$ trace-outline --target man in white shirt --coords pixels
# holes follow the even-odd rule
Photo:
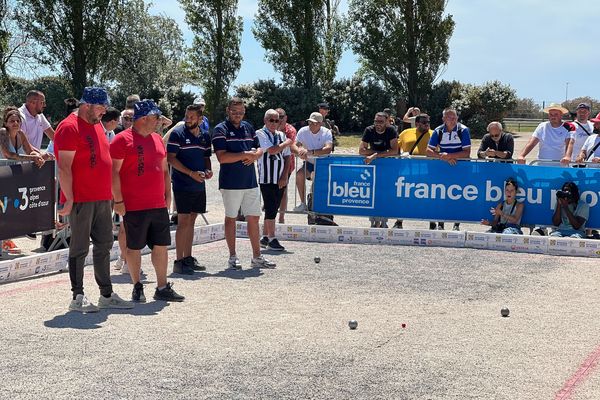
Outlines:
[[[27,93],[25,103],[19,108],[22,118],[21,129],[26,135],[31,145],[35,148],[39,150],[41,147],[43,136],[45,133],[52,141],[54,137],[54,130],[44,115],[43,112],[46,106],[45,95],[40,91],[32,90]]]
[[[294,208],[294,211],[301,212],[308,210],[305,193],[306,179],[312,179],[314,176],[314,156],[326,155],[331,153],[333,144],[333,138],[330,130],[322,126],[323,122],[323,116],[317,112],[313,112],[307,120],[308,126],[302,127],[298,132],[295,144],[292,145],[291,149],[293,153],[298,155],[305,162],[298,170],[296,176],[296,184],[301,200],[301,204]]]
[[[535,146],[539,144],[538,160],[560,160],[561,165],[566,166],[571,162],[572,157],[575,127],[573,123],[562,121],[562,115],[568,113],[567,109],[557,104],[551,104],[542,111],[548,114],[548,121],[543,122],[538,125],[529,141],[517,159],[517,163],[521,164],[525,164],[525,158]]]
[[[583,146],[586,141],[593,133],[594,128],[593,123],[588,120],[590,115],[591,106],[587,103],[580,103],[576,109],[576,118],[573,122],[576,128],[576,130],[574,134],[575,138],[573,146],[572,158],[573,162],[578,157]]]

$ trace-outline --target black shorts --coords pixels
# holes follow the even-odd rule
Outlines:
[[[174,192],[175,202],[178,214],[184,214],[197,213],[201,214],[206,212],[206,191],[201,191],[199,192]]]
[[[167,208],[161,208],[148,210],[130,211],[126,212],[123,218],[125,225],[127,248],[134,250],[140,250],[147,245],[151,248],[155,245],[160,246],[169,246],[171,242],[169,214]]]
[[[280,189],[277,184],[260,184],[260,188],[264,207],[265,215],[265,219],[272,220],[276,218],[277,214],[281,201],[285,187]]]

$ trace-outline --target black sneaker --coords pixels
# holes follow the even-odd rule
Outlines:
[[[460,231],[460,225],[459,223],[455,223],[453,227],[453,231]]]
[[[396,220],[395,224],[393,225],[393,229],[403,229],[403,221],[401,220]]]
[[[194,271],[192,267],[188,264],[184,262],[185,258],[181,260],[175,260],[174,262],[173,269],[173,273],[178,274],[194,275]]]
[[[260,246],[263,248],[267,248],[269,241],[267,236],[263,236],[260,240]]]
[[[146,302],[146,298],[144,294],[143,288],[143,284],[139,282],[137,282],[134,286],[132,293],[131,300],[134,302],[139,302],[144,303]]]
[[[275,238],[268,242],[268,247],[266,247],[270,250],[279,251],[283,251],[286,249],[278,242],[279,241]]]
[[[429,225],[429,230],[436,230],[436,223],[434,222],[430,222]]]
[[[443,222],[439,222],[438,225],[438,230],[444,230],[445,228],[445,224]]]
[[[184,301],[185,297],[178,294],[172,289],[173,283],[167,283],[167,285],[164,289],[160,290],[157,288],[153,297],[155,300],[170,301],[179,302]]]
[[[184,259],[184,263],[189,266],[195,271],[205,271],[206,267],[202,265],[200,265],[198,261],[195,257],[189,256]]]

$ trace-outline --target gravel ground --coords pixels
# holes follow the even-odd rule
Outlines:
[[[250,245],[242,238],[237,243],[244,270],[225,270],[227,253],[224,241],[195,246],[194,253],[208,269],[191,277],[170,276],[176,290],[187,297],[183,304],[168,304],[151,300],[155,278],[148,255],[143,257],[149,302],[129,310],[83,315],[67,312],[70,295],[68,274],[55,274],[0,286],[0,327],[3,337],[0,398],[105,399],[188,398],[235,399],[348,399],[600,399],[600,377],[595,372],[600,332],[597,260],[466,249],[286,242],[287,252],[267,255],[277,262],[277,269],[249,269]],[[208,185],[209,223],[222,222],[223,210],[215,180]],[[126,299],[132,290],[128,277],[113,271],[114,290]],[[89,267],[85,279],[86,292],[94,302],[99,294]],[[335,217],[340,225],[369,226],[366,218]],[[287,223],[306,223],[304,215],[288,215]],[[406,221],[407,228],[424,228],[428,223]],[[509,318],[502,318],[499,310],[506,305],[512,310]],[[359,321],[357,330],[347,328],[350,318]],[[464,224],[465,229],[483,230],[478,225]],[[318,265],[312,260],[317,254],[323,260]]]

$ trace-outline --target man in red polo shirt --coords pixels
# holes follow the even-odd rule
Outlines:
[[[142,285],[140,281],[141,255],[140,250],[147,245],[152,249],[152,258],[157,278],[157,286],[154,296],[154,300],[175,301],[183,301],[184,297],[176,293],[167,279],[168,247],[171,243],[168,207],[171,199],[170,178],[167,166],[166,151],[161,136],[154,132],[161,113],[154,101],[145,99],[134,104],[134,122],[132,127],[121,132],[111,141],[110,150],[112,158],[112,174],[115,212],[124,217],[127,246],[126,258],[133,285],[132,302],[146,302]]]
[[[111,160],[109,152],[109,144],[100,121],[109,103],[106,89],[95,87],[85,87],[79,109],[67,117],[58,125],[55,135],[55,154],[58,165],[58,175],[61,187],[61,199],[65,206],[58,213],[69,218],[71,233],[68,262],[73,298],[68,309],[73,311],[86,312],[97,312],[98,308],[133,308],[133,303],[122,300],[112,289],[109,260],[113,241],[112,225]],[[97,307],[88,300],[83,291],[84,262],[89,250],[90,236],[93,244],[93,261],[95,278],[101,293]]]

